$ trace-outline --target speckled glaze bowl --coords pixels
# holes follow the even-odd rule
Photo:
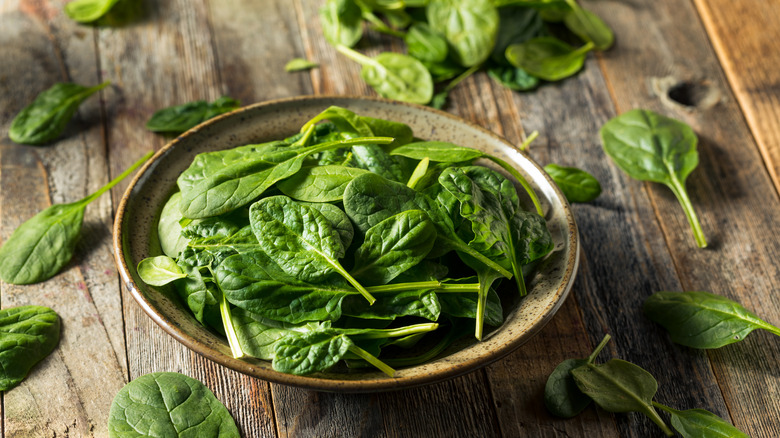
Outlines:
[[[350,97],[298,97],[252,105],[211,120],[187,132],[162,148],[135,176],[120,203],[114,225],[114,249],[116,261],[124,283],[144,311],[169,334],[189,348],[211,360],[245,374],[269,381],[317,390],[344,392],[369,392],[408,388],[432,383],[464,374],[504,357],[527,341],[546,324],[562,304],[570,289],[578,266],[579,236],[571,211],[564,197],[540,166],[503,139],[488,131],[449,114],[421,106],[379,99]],[[135,269],[141,259],[161,253],[156,234],[156,224],[165,201],[176,189],[176,178],[189,166],[195,154],[283,138],[295,134],[306,121],[331,105],[345,107],[359,114],[403,122],[411,126],[417,138],[445,141],[482,150],[508,161],[526,177],[539,195],[556,248],[537,268],[536,273],[528,279],[529,295],[505,309],[505,323],[485,336],[481,343],[469,336],[452,345],[435,360],[425,364],[401,369],[391,378],[377,370],[320,373],[308,376],[296,376],[273,371],[270,361],[233,359],[226,340],[199,324],[175,293],[143,284]]]

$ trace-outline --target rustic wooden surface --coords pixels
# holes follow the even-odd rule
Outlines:
[[[450,111],[519,143],[533,129],[541,132],[530,153],[539,162],[579,166],[600,179],[605,191],[595,202],[573,207],[583,241],[582,263],[572,294],[558,314],[540,334],[507,358],[461,378],[415,390],[369,395],[325,394],[272,384],[233,372],[190,352],[155,325],[121,286],[111,257],[110,230],[114,210],[126,184],[121,184],[87,209],[84,234],[73,262],[55,279],[31,287],[0,284],[0,304],[3,308],[27,304],[49,305],[63,317],[63,336],[58,348],[18,387],[0,396],[0,437],[107,437],[106,421],[112,397],[128,380],[153,371],[178,371],[203,381],[232,412],[245,437],[374,436],[434,436],[655,437],[660,431],[642,415],[613,415],[594,408],[571,420],[554,419],[544,411],[541,395],[546,377],[562,359],[586,356],[605,332],[614,335],[608,353],[634,362],[653,372],[659,383],[658,401],[680,409],[705,408],[729,420],[752,437],[780,437],[780,339],[758,332],[743,342],[706,353],[677,346],[641,313],[641,301],[656,290],[705,290],[735,298],[773,324],[780,324],[780,246],[778,189],[780,185],[780,4],[774,1],[726,0],[583,0],[614,28],[618,40],[609,52],[589,57],[584,71],[572,79],[523,94],[506,91],[481,74],[467,80],[453,92]],[[359,78],[359,67],[338,54],[322,39],[316,11],[322,0],[145,0],[136,19],[117,27],[88,27],[75,24],[62,13],[65,0],[0,0],[0,239],[6,239],[19,224],[51,203],[73,201],[97,189],[149,150],[160,148],[166,140],[142,129],[147,118],[158,107],[228,94],[246,103],[305,94],[373,95]],[[665,187],[631,180],[603,155],[597,131],[607,119],[635,107],[649,108],[686,121],[699,133],[701,163],[687,184],[711,247],[697,250],[681,208]],[[61,140],[44,147],[19,146],[8,140],[7,130],[14,115],[44,89],[61,80],[92,84],[106,80],[113,84],[83,105]],[[311,72],[285,73],[282,68],[290,58],[304,56],[322,64]],[[392,39],[373,35],[358,47],[372,54],[398,45]]]

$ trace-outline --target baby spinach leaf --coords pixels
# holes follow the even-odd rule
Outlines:
[[[543,168],[552,178],[566,197],[568,201],[573,203],[578,202],[582,203],[591,201],[597,198],[601,192],[601,187],[599,182],[590,174],[580,169],[572,167],[565,167],[554,164],[548,164]]]
[[[289,61],[285,66],[285,72],[294,72],[308,70],[319,67],[318,63],[302,58],[296,58]]]
[[[423,260],[430,251],[436,238],[436,229],[425,212],[418,210],[407,210],[390,217],[371,227],[366,233],[363,244],[357,249],[355,257],[355,265],[351,271],[352,275],[370,284],[386,284],[398,275]]]
[[[109,12],[120,0],[75,0],[65,4],[65,13],[72,19],[80,23],[91,23],[96,21]]]
[[[353,47],[361,38],[363,33],[362,18],[362,12],[360,8],[354,0],[327,0],[319,12],[323,34],[330,44],[336,46],[343,45],[349,47]]]
[[[403,316],[414,316],[423,318],[433,321],[437,321],[442,311],[442,308],[436,294],[431,290],[411,290],[397,293],[377,294],[377,301],[369,306],[364,299],[354,295],[346,297],[342,303],[342,315],[365,319],[393,320]]]
[[[579,389],[575,380],[571,373],[572,370],[593,362],[612,337],[607,333],[602,340],[587,359],[567,359],[557,366],[548,378],[545,386],[544,397],[545,404],[549,412],[557,417],[566,418],[571,418],[577,415],[585,409],[591,403],[591,398],[586,395]]]
[[[330,222],[334,229],[339,235],[345,249],[351,245],[354,235],[354,228],[349,218],[343,210],[334,204],[324,203],[303,203],[317,210],[325,216]]]
[[[671,423],[675,430],[685,438],[748,438],[748,435],[738,429],[720,417],[706,410],[700,409],[693,409],[681,411],[654,402],[653,405],[667,412],[671,415]]]
[[[600,130],[604,150],[623,171],[633,178],[644,181],[651,181],[664,184],[672,190],[683,208],[693,232],[697,245],[701,248],[706,247],[707,243],[700,224],[687,193],[685,186],[685,181],[690,173],[695,169],[699,162],[696,148],[697,138],[692,129],[686,124],[648,110],[635,109],[609,120]]]
[[[448,53],[447,40],[440,34],[432,30],[430,26],[424,22],[416,22],[410,27],[405,36],[404,40],[407,45],[409,55],[421,61],[431,62],[436,63],[445,61]]]
[[[290,145],[284,142],[273,142],[256,145],[249,145],[227,150],[200,154],[196,156],[189,168],[180,175],[177,182],[182,193],[181,208],[184,216],[190,218],[200,218],[219,215],[245,205],[255,199],[273,184],[298,172],[301,168],[306,157],[322,151],[360,144],[386,144],[392,142],[393,138],[375,137],[361,137],[306,146]]]
[[[342,200],[344,191],[348,183],[357,176],[369,172],[364,169],[334,165],[326,165],[324,166],[310,166],[304,167],[297,173],[291,177],[279,182],[276,186],[281,192],[290,197],[301,201],[312,202],[332,202]]]
[[[325,371],[340,361],[354,344],[347,336],[334,330],[326,329],[309,332],[298,336],[288,336],[282,339],[276,344],[274,358],[272,363],[274,370],[299,375],[308,374],[319,371]]]
[[[277,321],[259,316],[240,308],[236,308],[232,310],[234,328],[243,351],[253,357],[264,360],[272,360],[274,356],[274,349],[279,340],[292,333],[302,333],[323,328],[329,327],[329,322],[313,322],[301,324],[293,324]]]
[[[204,436],[226,438],[239,438],[240,434],[232,416],[208,388],[198,381],[182,374],[170,372],[147,373],[124,386],[115,397],[110,410],[108,422],[109,436],[113,438],[146,436],[185,437]]]
[[[475,330],[474,334],[476,339],[481,341],[483,337],[483,331],[487,306],[488,297],[494,282],[502,276],[496,270],[492,269],[480,260],[478,260],[468,254],[458,253],[459,257],[464,261],[464,263],[476,271],[479,284],[479,288],[477,298],[475,321]]]
[[[506,6],[498,9],[499,15],[499,27],[495,44],[493,48],[491,57],[492,61],[501,65],[509,64],[505,56],[506,50],[510,45],[522,43],[536,37],[543,36],[546,31],[544,23],[538,11],[533,8],[522,6]]]
[[[223,96],[211,103],[201,100],[179,105],[164,108],[155,112],[146,124],[146,128],[153,132],[180,134],[215,116],[235,110],[241,106],[239,101]]]
[[[83,101],[111,83],[107,81],[94,87],[86,87],[73,83],[59,83],[40,93],[32,103],[26,107],[12,120],[8,133],[10,139],[16,143],[36,145],[44,144],[55,140],[63,131]]]
[[[571,373],[581,391],[592,399],[602,408],[610,412],[639,412],[645,414],[670,437],[673,433],[660,417],[652,405],[652,399],[657,391],[657,382],[651,374],[635,364],[619,359],[614,358],[603,364],[588,363],[572,370]]]
[[[674,342],[693,348],[712,349],[740,341],[755,329],[763,329],[780,336],[780,329],[764,321],[738,303],[721,296],[701,291],[679,292],[657,292],[646,299],[643,306],[644,312],[651,320],[662,325],[669,333]]]
[[[180,223],[182,216],[179,204],[181,197],[181,193],[176,191],[163,206],[157,228],[161,248],[164,254],[174,258],[179,256],[180,252],[186,248],[189,239],[183,235],[183,228]]]
[[[6,391],[16,386],[25,378],[32,367],[51,353],[59,342],[60,334],[60,321],[58,315],[50,308],[39,306],[21,306],[0,310],[0,391]]]
[[[143,259],[137,267],[137,271],[142,280],[146,283],[153,286],[162,286],[172,282],[178,279],[188,277],[177,264],[175,260],[167,256],[163,255]]]
[[[564,42],[554,37],[538,37],[519,44],[510,45],[506,51],[506,57],[513,66],[521,68],[533,76],[549,81],[557,81],[571,76],[582,69],[587,54],[593,47],[593,43],[589,43],[579,48],[575,49]]]
[[[371,303],[375,300],[368,291],[344,269],[338,261],[346,253],[340,236],[331,223],[321,212],[310,206],[300,204],[287,197],[277,196],[262,199],[250,207],[250,225],[263,251],[288,274],[305,281],[318,281],[333,272],[338,273],[354,287]]]
[[[537,77],[531,75],[521,68],[510,66],[492,66],[487,70],[489,76],[505,87],[515,91],[524,91],[531,90],[537,87],[540,81]]]
[[[441,312],[453,317],[474,319],[478,319],[478,313],[479,295],[472,293],[445,293],[436,293],[441,307]],[[504,322],[503,311],[500,299],[494,288],[490,288],[486,296],[485,306],[483,318],[485,323],[494,327],[499,327]]]
[[[480,64],[490,56],[495,43],[499,25],[499,18],[497,10],[490,0],[441,0],[429,2],[426,8],[426,14],[427,20],[432,29],[445,37],[454,51],[454,55],[458,62],[465,67],[472,67]]]
[[[425,104],[429,102],[433,95],[433,81],[430,73],[420,61],[410,56],[392,52],[382,52],[374,58],[370,58],[355,51],[344,45],[340,45],[335,48],[343,54],[362,65],[361,76],[381,97],[414,103]]]
[[[564,22],[568,29],[585,41],[593,43],[594,49],[602,51],[609,49],[612,45],[614,41],[614,35],[610,28],[595,14],[583,8],[574,0],[566,0],[571,10],[564,16]]]
[[[87,205],[109,190],[146,161],[154,152],[149,152],[116,178],[94,193],[76,202],[67,204],[53,204],[19,226],[0,248],[0,278],[7,283],[18,284],[30,284],[47,280],[59,272],[70,260],[79,237],[85,209]]]

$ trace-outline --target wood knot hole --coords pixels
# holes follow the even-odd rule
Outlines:
[[[661,78],[652,78],[652,87],[654,92],[661,100],[663,104],[669,107],[691,111],[697,109],[701,110],[710,108],[716,104],[721,100],[721,93],[719,89],[708,80],[692,80],[682,81],[672,76]]]

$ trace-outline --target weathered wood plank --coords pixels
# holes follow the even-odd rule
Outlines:
[[[110,236],[111,215],[110,200],[106,197],[89,205],[85,216],[84,229],[72,263],[59,276],[38,285],[22,286],[1,285],[3,307],[30,304],[46,305],[58,312],[62,321],[62,338],[55,352],[42,362],[20,386],[4,395],[4,432],[11,436],[50,436],[60,434],[86,436],[107,434],[105,422],[113,395],[125,381],[126,371],[120,297],[112,262]],[[0,68],[0,94],[4,96],[0,105],[0,124],[4,137],[12,117],[39,93],[56,82],[72,81],[87,85],[98,83],[92,30],[77,25],[65,17],[62,11],[63,2],[40,2],[22,1],[6,7],[0,18],[0,53],[4,60]],[[3,237],[7,237],[20,223],[52,203],[72,202],[94,191],[107,182],[106,157],[101,129],[100,100],[95,96],[84,104],[61,138],[51,145],[38,148],[13,144],[5,137],[0,148],[0,196]]]
[[[763,157],[767,168],[776,188],[780,191],[780,65],[776,56],[780,49],[780,3],[773,1],[758,2],[713,0],[694,0],[735,97],[740,106]]]
[[[780,212],[777,194],[760,155],[725,79],[692,3],[669,0],[653,2],[633,0],[594,2],[588,3],[597,13],[606,18],[618,36],[615,48],[600,58],[618,113],[637,107],[649,108],[686,121],[699,133],[700,166],[689,178],[688,187],[693,203],[701,217],[710,245],[706,250],[697,249],[682,211],[671,193],[662,186],[625,181],[629,190],[645,192],[654,205],[648,215],[657,217],[683,290],[706,290],[733,298],[759,313],[769,321],[780,322],[780,299],[775,292],[780,284],[780,269],[776,262],[779,255],[777,218]],[[708,353],[734,424],[751,436],[772,437],[780,435],[780,406],[776,402],[776,394],[780,393],[776,367],[770,365],[780,357],[780,345],[759,334],[740,343]],[[679,82],[706,84],[722,96],[721,100],[694,107],[673,105],[653,94],[653,81],[658,94],[658,78],[670,77]],[[701,402],[685,404],[685,398],[669,397],[684,408],[702,406]],[[698,355],[695,351],[674,346],[682,357]],[[666,385],[690,387],[676,382],[689,382],[692,372],[687,379],[668,381]],[[658,343],[669,343],[668,338],[659,333]],[[664,290],[673,285],[660,285]],[[694,374],[697,386],[699,374]]]
[[[169,139],[147,132],[143,126],[153,112],[163,107],[201,99],[212,100],[233,90],[224,84],[220,77],[209,18],[209,7],[206,2],[181,0],[169,2],[143,2],[144,18],[119,28],[99,28],[97,45],[99,50],[101,73],[116,84],[117,98],[107,104],[107,134],[112,174],[119,173],[147,151],[161,147]],[[244,436],[274,436],[268,385],[217,365],[188,350],[160,329],[140,308],[127,291],[123,291],[128,360],[131,379],[154,371],[174,371],[192,376],[207,385],[232,413]],[[113,192],[115,205],[122,193],[121,188]],[[243,16],[244,11],[230,10],[235,17]]]

